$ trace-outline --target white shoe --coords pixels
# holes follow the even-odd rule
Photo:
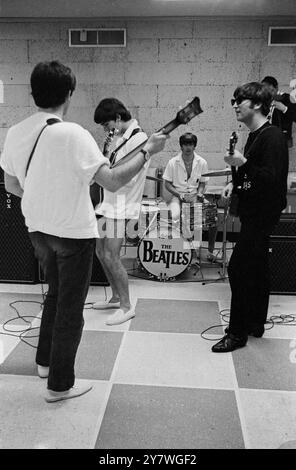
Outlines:
[[[101,310],[114,309],[118,309],[120,306],[120,302],[115,302],[103,301],[99,301],[94,303],[93,302],[92,308],[95,309]]]
[[[129,320],[135,316],[135,309],[133,306],[129,311],[125,313],[122,309],[118,309],[114,314],[109,316],[106,322],[106,325],[118,325],[123,323]]]
[[[65,400],[81,396],[81,395],[85,394],[91,390],[93,386],[89,383],[77,386],[74,386],[68,390],[60,392],[58,392],[48,389],[45,397],[45,401],[49,403]]]
[[[37,365],[37,369],[38,375],[40,378],[48,378],[49,374],[49,367],[41,366],[42,365]]]

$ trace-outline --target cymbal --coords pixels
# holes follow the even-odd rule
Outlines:
[[[218,176],[226,176],[231,175],[232,172],[230,168],[224,168],[226,169],[218,170],[210,171],[210,172],[202,174],[201,176],[205,177],[207,176],[211,177]]]

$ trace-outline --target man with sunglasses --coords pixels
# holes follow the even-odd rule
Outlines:
[[[286,207],[287,178],[288,170],[288,151],[285,137],[279,128],[270,124],[267,118],[272,100],[272,96],[269,90],[261,83],[251,82],[236,88],[231,103],[236,114],[237,121],[245,123],[250,132],[244,150],[244,156],[236,149],[232,155],[228,153],[224,158],[225,162],[236,168],[236,176],[233,182],[224,188],[223,195],[228,200],[233,190],[238,196],[238,212],[241,223],[241,230],[228,266],[229,279],[232,295],[231,301],[229,326],[225,331],[226,335],[216,344],[212,348],[212,352],[229,352],[246,345],[249,335],[260,337],[264,334],[264,326],[267,317],[269,298],[269,237],[278,221],[282,210]]]

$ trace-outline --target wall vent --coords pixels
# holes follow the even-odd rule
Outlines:
[[[99,28],[95,29],[92,28],[88,29],[69,29],[69,47],[126,47],[126,29],[106,28]]]
[[[278,27],[269,27],[268,46],[296,46],[296,26],[280,26]]]

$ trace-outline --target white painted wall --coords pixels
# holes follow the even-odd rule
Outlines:
[[[200,97],[204,113],[197,117],[187,127],[182,126],[174,132],[165,150],[153,160],[153,166],[163,166],[179,150],[178,137],[188,129],[198,135],[198,152],[208,160],[210,169],[224,168],[223,154],[232,131],[239,128],[230,105],[230,99],[236,86],[244,82],[261,80],[267,74],[277,77],[281,89],[289,92],[289,81],[296,76],[296,47],[267,47],[268,26],[284,23],[259,19],[170,19],[153,19],[78,21],[41,21],[25,22],[21,20],[0,23],[0,78],[4,85],[4,103],[0,104],[0,150],[8,127],[32,113],[35,109],[30,93],[29,80],[32,69],[38,61],[58,59],[71,67],[77,76],[78,84],[67,119],[77,121],[91,131],[98,142],[102,142],[103,134],[93,121],[93,115],[96,105],[102,98],[114,96],[120,99],[129,107],[144,129],[149,133],[157,129],[174,117],[179,105],[196,95]],[[68,48],[68,29],[73,27],[125,27],[127,31],[127,48]],[[294,148],[291,152],[291,170],[296,170],[296,136],[294,131]],[[246,132],[240,131],[239,149],[245,142]],[[213,180],[211,184],[219,184],[220,180]]]

